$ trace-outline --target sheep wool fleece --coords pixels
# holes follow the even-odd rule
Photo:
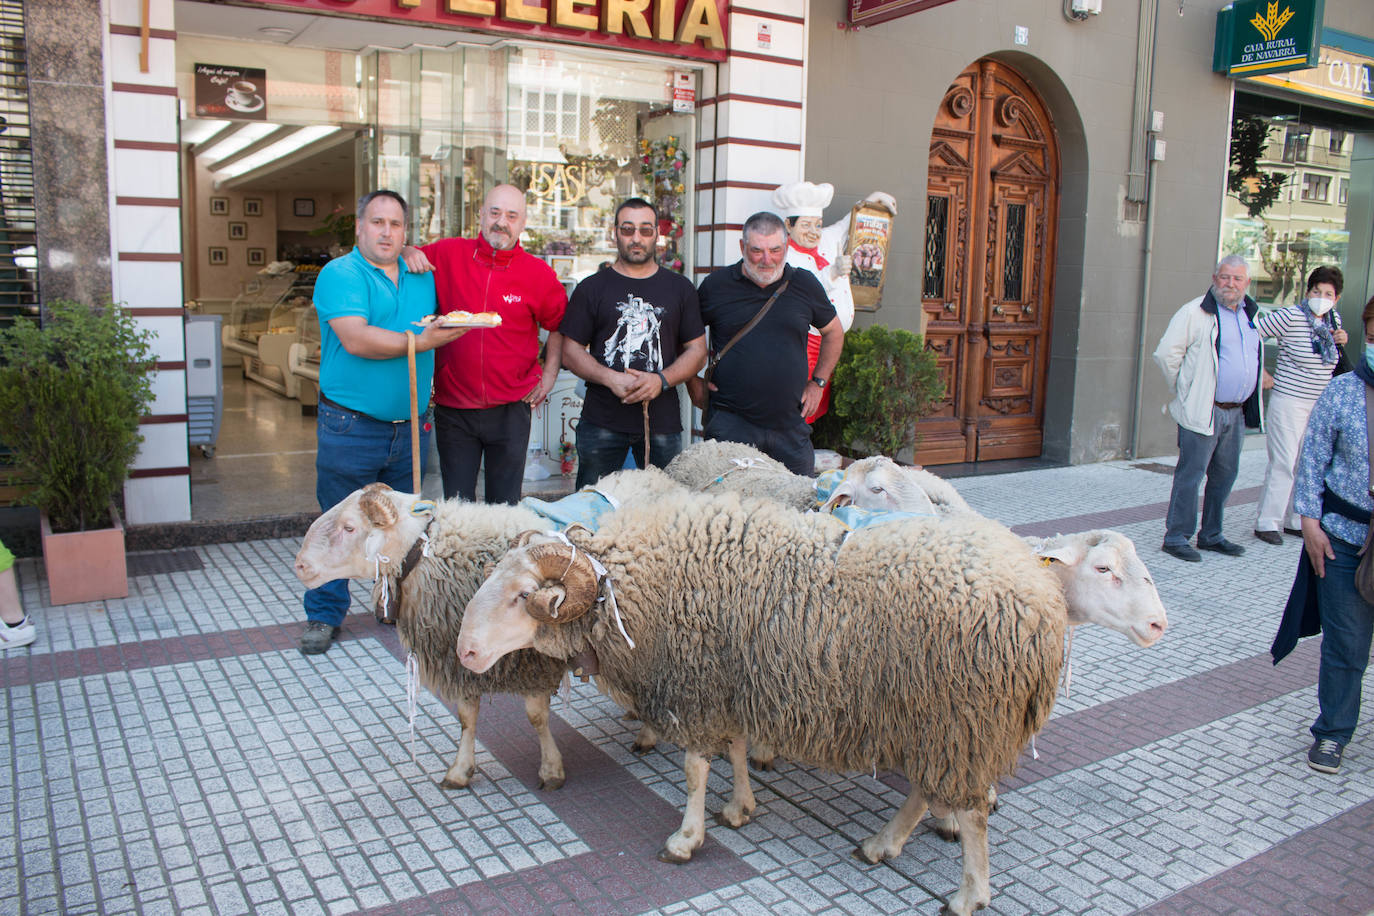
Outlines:
[[[573,543],[597,557],[609,572],[624,625],[638,648],[628,649],[604,603],[573,624],[539,626],[533,643],[540,652],[567,658],[589,643],[601,659],[600,685],[614,696],[622,696],[666,739],[709,755],[739,734],[770,744],[783,756],[835,772],[898,768],[929,798],[959,809],[988,810],[987,787],[1012,771],[1023,747],[1049,718],[1057,686],[1067,614],[1061,584],[1005,526],[975,515],[904,521],[854,532],[846,541],[844,525],[825,515],[803,515],[775,502],[727,495],[671,495],[648,507],[631,506],[607,515],[596,533],[571,532]]]

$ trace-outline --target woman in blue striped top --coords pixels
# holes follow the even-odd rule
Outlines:
[[[1268,460],[1255,528],[1255,537],[1274,545],[1282,544],[1280,526],[1297,534],[1299,523],[1291,504],[1293,474],[1303,433],[1314,404],[1329,382],[1337,360],[1337,347],[1348,340],[1335,309],[1343,287],[1342,271],[1334,267],[1318,267],[1308,277],[1306,297],[1298,304],[1269,312],[1255,323],[1262,337],[1276,337],[1279,346],[1272,389],[1265,414]]]

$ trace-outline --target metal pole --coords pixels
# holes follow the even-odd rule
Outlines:
[[[1156,196],[1155,191],[1156,162],[1151,154],[1146,164],[1147,186],[1146,191],[1147,195],[1144,234],[1144,253],[1142,269],[1141,300],[1137,330],[1138,348],[1136,362],[1135,392],[1132,414],[1131,445],[1129,457],[1135,459],[1139,457],[1140,416],[1143,405],[1143,384],[1146,355],[1146,330],[1150,298],[1154,220]]]

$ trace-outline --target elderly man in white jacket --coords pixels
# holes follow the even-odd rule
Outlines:
[[[1167,408],[1178,424],[1179,456],[1174,475],[1162,550],[1179,559],[1194,562],[1202,560],[1198,549],[1240,557],[1245,549],[1223,537],[1222,530],[1223,509],[1237,475],[1244,427],[1260,427],[1262,419],[1260,400],[1261,338],[1253,322],[1259,307],[1245,294],[1249,284],[1248,264],[1242,257],[1228,256],[1218,263],[1209,292],[1183,305],[1174,315],[1153,356],[1175,396]],[[1197,526],[1198,486],[1206,475],[1200,530]],[[1197,550],[1188,543],[1197,530]]]

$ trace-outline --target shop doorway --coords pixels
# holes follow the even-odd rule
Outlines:
[[[1041,456],[1059,198],[1059,151],[1054,124],[1042,99],[1018,73],[1004,63],[985,59],[968,66],[948,88],[936,116],[930,148],[922,303],[927,316],[926,345],[936,353],[947,396],[938,411],[918,424],[917,463],[936,464]]]

